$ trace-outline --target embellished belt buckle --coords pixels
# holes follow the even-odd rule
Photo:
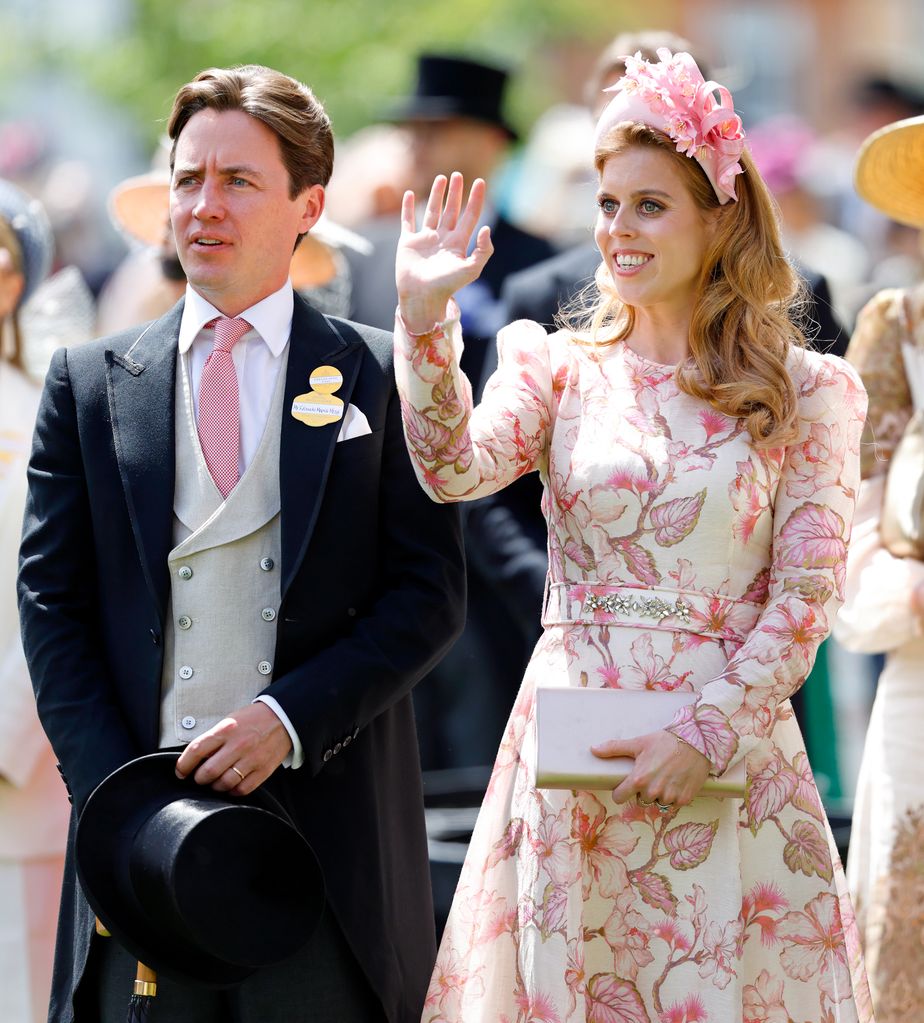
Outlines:
[[[660,623],[664,618],[675,616],[685,624],[690,624],[691,620],[690,614],[692,606],[679,598],[672,604],[658,597],[639,598],[620,594],[588,594],[583,607],[584,611],[593,611],[602,610],[615,615],[635,615],[641,617],[654,619]]]

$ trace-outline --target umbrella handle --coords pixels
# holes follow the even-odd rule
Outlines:
[[[155,971],[140,961],[138,961],[133,993],[136,995],[152,997],[156,996],[157,988],[157,975]]]
[[[157,988],[157,975],[155,971],[139,960],[137,963],[137,967],[133,993],[134,995],[152,998],[156,996]],[[104,937],[111,937],[110,933],[96,916],[95,924],[97,934]]]

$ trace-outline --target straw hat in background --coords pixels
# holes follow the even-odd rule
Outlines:
[[[896,222],[915,228],[924,228],[924,116],[917,116],[892,123],[872,133],[863,143],[859,151],[855,168],[855,187],[861,197]]]
[[[111,219],[118,229],[132,240],[153,247],[161,247],[169,227],[169,199],[170,173],[164,169],[152,171],[126,179],[114,187],[109,196],[108,208]]]

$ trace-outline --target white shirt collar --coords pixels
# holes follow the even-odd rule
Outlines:
[[[292,283],[288,279],[281,288],[238,315],[247,320],[267,345],[274,357],[278,357],[284,350],[290,336],[294,305],[294,295]],[[178,341],[180,354],[185,354],[206,323],[223,314],[191,287],[187,285]]]

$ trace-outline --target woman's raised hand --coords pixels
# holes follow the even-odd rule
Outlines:
[[[478,278],[493,250],[488,226],[479,229],[474,250],[468,254],[469,244],[483,209],[486,187],[482,179],[474,180],[464,209],[462,204],[464,187],[463,176],[455,171],[448,180],[442,174],[434,180],[420,230],[416,226],[414,193],[405,192],[402,208],[402,229],[396,255],[396,279],[401,316],[407,329],[414,333],[423,333],[445,318],[448,301],[456,291]]]

